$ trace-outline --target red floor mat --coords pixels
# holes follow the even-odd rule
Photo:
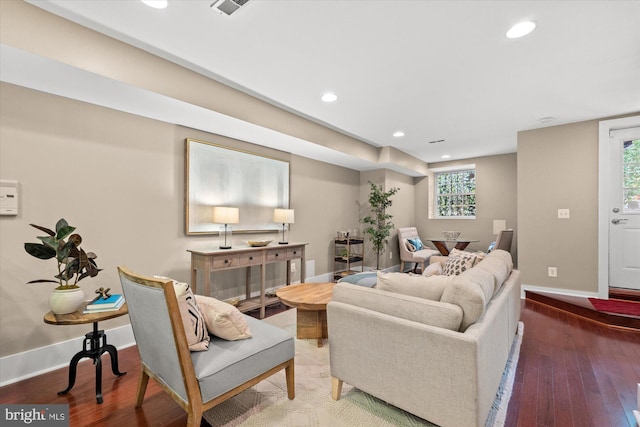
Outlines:
[[[612,313],[635,316],[640,316],[640,302],[619,300],[615,299],[611,299],[605,300],[601,299],[589,298],[589,300],[596,310],[604,312]]]

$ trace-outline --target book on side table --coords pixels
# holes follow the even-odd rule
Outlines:
[[[83,314],[111,311],[116,311],[121,308],[125,301],[123,294],[114,294],[105,299],[99,296],[95,299],[89,303],[87,305],[83,312]]]

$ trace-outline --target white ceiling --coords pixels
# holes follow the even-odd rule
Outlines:
[[[427,162],[439,162],[446,153],[454,160],[516,151],[517,131],[640,111],[640,1],[457,1],[381,0],[357,1],[317,0],[251,0],[230,17],[210,7],[213,0],[169,0],[168,8],[157,11],[135,0],[28,0],[35,5],[217,79],[274,104],[377,146],[392,146]],[[524,20],[534,20],[538,26],[532,34],[512,41],[504,36],[510,26]],[[340,98],[333,104],[322,103],[320,95],[333,90]],[[393,131],[404,130],[405,138],[393,138]],[[539,122],[545,116],[554,118],[550,123]],[[433,145],[428,141],[446,140]]]

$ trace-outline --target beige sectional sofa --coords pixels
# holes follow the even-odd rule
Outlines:
[[[343,381],[398,407],[443,427],[484,426],[500,383],[520,317],[520,272],[514,269],[510,253],[497,249],[472,267],[456,276],[412,276],[401,273],[379,273],[377,288],[368,288],[346,283],[336,283],[332,301],[327,305],[333,399],[339,399]],[[444,258],[435,258],[432,262],[444,262]]]

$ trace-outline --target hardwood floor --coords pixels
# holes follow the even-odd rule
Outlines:
[[[522,319],[525,325],[524,336],[513,392],[508,411],[506,426],[601,427],[636,427],[631,410],[637,405],[636,384],[640,382],[640,332],[610,328],[536,302],[523,300]],[[66,396],[57,396],[56,392],[66,387],[68,372],[65,368],[0,388],[0,403],[66,403],[70,405],[70,426],[184,426],[187,415],[151,380],[141,409],[133,409],[140,365],[135,347],[119,350],[120,369],[128,373],[120,378],[113,376],[108,366],[108,356],[104,356],[103,383],[104,404],[96,404],[94,386],[94,366],[87,361],[79,363],[76,386]],[[267,309],[267,317],[284,309],[283,305]]]
[[[624,330],[604,325],[531,300],[525,300],[521,318],[525,325],[523,340],[516,378],[507,416],[506,426],[608,427],[635,427],[636,423],[631,411],[637,407],[637,385],[640,381],[640,331]]]

